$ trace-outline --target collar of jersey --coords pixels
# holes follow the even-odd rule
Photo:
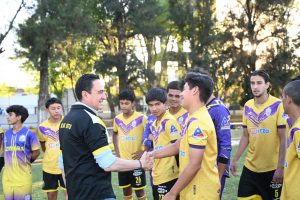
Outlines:
[[[76,102],[75,105],[82,105],[88,108],[89,110],[93,111],[96,116],[98,112],[94,109],[87,105],[81,102]]]

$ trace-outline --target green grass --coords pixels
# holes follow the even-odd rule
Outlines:
[[[39,164],[37,165],[33,165],[32,169],[33,177],[33,199],[36,200],[42,200],[47,199],[46,193],[43,192],[41,188],[42,186],[42,172],[41,165]],[[233,200],[237,199],[237,192],[239,180],[239,176],[235,177],[231,176],[231,177],[227,179],[225,187],[223,194],[223,200]],[[112,173],[112,183],[117,199],[122,199],[122,191],[119,187],[118,189],[118,184],[117,173]],[[147,186],[146,191],[148,198],[148,200],[152,200],[152,193],[151,188],[149,182],[149,174],[147,171]],[[243,156],[240,160],[239,163],[238,172],[241,173],[242,167],[243,167],[245,152]],[[0,184],[0,199],[4,199],[2,189],[2,184]],[[233,131],[233,136],[240,136],[241,132],[242,131]],[[59,191],[59,195],[58,199],[62,200],[64,199],[62,191]],[[233,156],[237,150],[237,146],[233,146],[232,155]],[[0,176],[0,180],[2,181],[2,173]]]

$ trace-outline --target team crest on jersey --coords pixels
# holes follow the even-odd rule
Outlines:
[[[25,142],[26,136],[25,135],[21,135],[19,138],[20,143],[21,142]]]
[[[183,124],[184,120],[183,122],[184,119],[183,116],[182,116],[178,118],[178,122],[181,124]]]
[[[284,112],[282,116],[283,119],[288,119],[289,118],[287,114]]]
[[[135,128],[137,123],[136,124],[136,120],[134,120],[134,122],[133,120],[131,124],[133,128]]]
[[[178,134],[178,131],[174,125],[171,125],[170,132],[171,136],[172,135]]]
[[[193,134],[193,138],[196,139],[200,139],[204,137],[204,135],[199,126],[194,132]]]
[[[270,116],[270,115],[272,111],[273,110],[269,107],[265,110],[265,114],[268,116]]]
[[[221,130],[225,130],[230,129],[230,118],[228,117],[224,117],[221,124]]]

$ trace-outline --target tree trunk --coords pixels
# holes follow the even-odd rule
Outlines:
[[[126,69],[127,54],[126,49],[126,40],[125,20],[123,15],[122,12],[116,12],[116,22],[117,26],[118,42],[118,49],[119,61],[117,69],[117,72],[119,80],[119,92],[126,88],[127,86],[127,81],[128,77],[125,69]]]
[[[49,97],[49,92],[48,69],[48,62],[49,52],[50,51],[46,50],[41,54],[40,67],[40,86],[39,90],[38,107],[38,123],[40,123],[46,119],[47,118],[47,114],[45,108],[45,104],[47,100]]]

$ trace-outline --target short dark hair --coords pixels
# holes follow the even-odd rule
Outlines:
[[[284,95],[289,96],[297,106],[300,106],[300,92],[299,87],[300,89],[300,80],[290,81],[284,88],[283,91]]]
[[[210,97],[212,95],[214,84],[213,80],[207,75],[202,74],[193,72],[189,72],[185,77],[184,82],[188,84],[190,89],[195,88],[193,87],[198,87],[200,91],[200,93],[199,97],[201,101],[206,102]]]
[[[251,73],[250,77],[255,76],[260,76],[264,79],[265,83],[270,82],[271,82],[270,76],[269,75],[265,70],[261,69],[257,70],[256,70]]]
[[[208,76],[211,77],[211,76],[210,72],[206,70],[202,67],[195,66],[193,67],[189,70],[189,72],[193,72],[203,74]]]
[[[21,116],[21,122],[23,123],[28,117],[29,116],[27,108],[23,107],[25,106],[19,105],[13,105],[9,106],[6,110],[7,114],[8,113],[12,112],[15,113],[16,116]]]
[[[78,99],[78,100],[82,100],[82,91],[88,91],[86,92],[90,93],[93,86],[93,81],[99,79],[100,79],[98,75],[92,74],[83,74],[77,81],[75,87],[75,92]]]
[[[167,101],[167,95],[165,89],[161,88],[154,88],[150,89],[146,95],[146,101],[147,105],[150,101],[154,101],[156,100],[161,102],[164,103]]]
[[[53,97],[49,99],[48,99],[45,104],[45,107],[48,109],[50,105],[55,104],[56,103],[61,105],[62,107],[62,103],[60,99]]]
[[[183,87],[182,81],[172,81],[168,84],[167,89],[167,93],[169,90],[170,89],[178,90],[182,91],[182,87]]]
[[[119,95],[119,100],[128,100],[132,102],[134,102],[136,98],[134,91],[129,89],[125,89],[121,91]]]

